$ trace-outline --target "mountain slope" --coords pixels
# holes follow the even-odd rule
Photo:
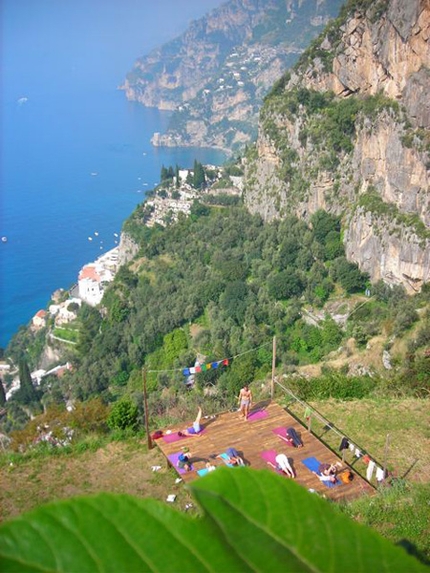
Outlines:
[[[381,279],[390,284],[402,284],[410,293],[418,291],[430,277],[430,196],[429,192],[430,142],[430,103],[428,97],[430,90],[430,7],[424,0],[370,2],[366,0],[349,1],[339,18],[330,23],[324,33],[305,53],[291,74],[286,74],[267,98],[261,114],[257,146],[248,162],[245,202],[251,212],[259,212],[267,220],[293,213],[308,220],[312,213],[322,207],[341,216],[344,227],[344,242],[349,260],[356,262],[375,281]]]
[[[138,101],[145,105],[175,111],[166,134],[155,134],[153,140],[154,145],[170,145],[215,146],[230,150],[240,148],[245,142],[255,139],[258,113],[263,97],[283,72],[296,62],[303,50],[322,29],[329,19],[337,15],[342,2],[338,0],[230,0],[204,18],[193,22],[183,35],[138,60],[123,85],[127,98]]]

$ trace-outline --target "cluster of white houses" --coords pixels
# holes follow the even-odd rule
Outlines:
[[[34,329],[44,328],[49,314],[54,317],[55,325],[60,326],[72,321],[76,318],[78,308],[83,301],[91,306],[96,306],[101,302],[107,284],[113,281],[119,266],[119,247],[115,247],[101,256],[95,261],[84,266],[79,273],[77,287],[73,289],[74,297],[62,302],[54,300],[55,304],[50,305],[48,311],[39,310],[31,321]],[[190,170],[179,170],[180,187],[176,190],[176,197],[171,190],[167,190],[163,196],[156,195],[146,200],[145,204],[151,207],[152,211],[146,223],[149,227],[155,224],[166,225],[166,219],[177,220],[179,213],[189,214],[194,199],[198,198],[202,191],[197,191],[187,184],[187,180]],[[231,177],[231,187],[222,191],[228,194],[239,195],[242,191],[243,182],[242,177]],[[213,170],[217,170],[216,166],[207,166]],[[206,190],[206,193],[211,193],[211,190]]]

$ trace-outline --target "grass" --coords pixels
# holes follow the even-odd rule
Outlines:
[[[183,509],[190,500],[189,495],[181,483],[175,485],[176,472],[172,469],[167,468],[166,461],[157,448],[148,451],[145,441],[138,438],[130,438],[124,441],[101,442],[96,450],[76,447],[60,455],[52,456],[44,449],[26,456],[17,454],[12,456],[4,455],[0,456],[0,477],[2,485],[0,492],[1,519],[5,520],[31,510],[44,503],[79,495],[90,495],[105,491],[127,494],[164,501],[169,493],[174,493],[178,496],[175,505]],[[161,466],[161,470],[153,473],[152,466]]]
[[[393,542],[405,544],[423,560],[430,559],[430,486],[428,479],[430,468],[430,432],[428,426],[428,401],[415,399],[396,400],[379,398],[344,402],[333,400],[312,403],[311,406],[359,447],[378,461],[384,458],[386,434],[391,438],[388,454],[388,467],[397,478],[392,487],[380,489],[376,495],[370,498],[364,497],[338,507],[352,518],[373,528]],[[183,511],[192,500],[183,482],[176,484],[177,473],[166,465],[166,461],[157,447],[148,451],[145,439],[140,436],[117,441],[98,440],[93,435],[83,448],[78,445],[53,453],[44,448],[37,449],[27,455],[17,454],[0,456],[0,504],[3,520],[15,517],[44,503],[79,495],[90,495],[103,491],[128,494],[144,498],[152,498],[165,502],[167,495],[174,492],[177,496],[174,506]],[[311,429],[337,453],[341,437],[332,431],[327,431],[323,423],[313,419]],[[304,406],[288,402],[289,410],[299,418],[303,418]],[[364,475],[366,465],[359,459],[353,469]],[[152,472],[152,466],[162,466],[158,472]],[[284,395],[278,402],[287,404]]]
[[[399,481],[390,488],[384,488],[370,501],[364,498],[358,499],[339,508],[341,510],[355,520],[376,530],[394,543],[402,545],[409,551],[426,563],[430,565],[430,484],[409,484],[403,481]]]
[[[369,398],[355,401],[345,401],[331,400],[311,403],[312,407],[331,423],[341,434],[346,436],[358,447],[382,465],[385,458],[385,451],[388,435],[387,468],[396,477],[402,477],[409,471],[407,478],[412,481],[422,483],[427,481],[430,474],[430,437],[428,407],[428,401],[411,398],[403,399]],[[312,431],[337,453],[341,438],[337,433],[325,430],[326,425],[313,418],[312,423]],[[354,469],[365,476],[365,463],[357,462],[348,451],[346,461],[354,464]],[[288,406],[298,419],[303,419],[304,407],[296,403]]]
[[[430,471],[430,436],[428,406],[428,400],[375,398],[344,402],[333,400],[310,403],[311,407],[323,416],[330,424],[378,462],[383,463],[388,434],[387,467],[393,478],[391,486],[380,486],[376,495],[371,498],[363,497],[340,506],[340,510],[359,522],[371,527],[396,544],[401,544],[424,562],[430,564],[430,485],[428,476]],[[327,428],[324,423],[312,417],[311,430],[339,455],[340,436]],[[356,471],[365,477],[367,464],[355,458],[348,449],[345,460],[352,465]],[[297,403],[288,402],[288,409],[304,423],[304,407]]]

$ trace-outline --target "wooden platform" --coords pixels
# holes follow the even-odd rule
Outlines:
[[[184,437],[172,443],[168,443],[162,438],[155,441],[169,463],[168,456],[180,452],[183,447],[189,447],[194,470],[179,475],[186,482],[201,478],[196,471],[203,468],[208,460],[218,465],[222,465],[221,460],[213,461],[210,456],[224,452],[228,447],[233,447],[242,453],[247,465],[253,468],[273,471],[261,456],[261,451],[270,450],[286,454],[296,473],[296,482],[309,489],[313,489],[333,500],[349,500],[365,494],[372,495],[375,491],[374,487],[365,480],[346,464],[342,467],[349,467],[354,475],[353,482],[330,488],[325,485],[300,461],[306,458],[315,457],[321,462],[333,463],[341,460],[285,410],[277,403],[261,403],[254,406],[251,413],[258,410],[266,413],[254,421],[241,419],[237,412],[224,412],[213,418],[203,419],[204,432],[200,435]],[[287,427],[293,426],[302,438],[304,448],[291,448],[272,431],[280,426]],[[192,420],[189,423],[167,429],[172,433],[192,425]]]

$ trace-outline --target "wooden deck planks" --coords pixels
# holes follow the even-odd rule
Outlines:
[[[329,489],[310,471],[300,461],[313,456],[322,462],[333,463],[341,460],[285,410],[277,404],[265,402],[254,406],[253,411],[263,408],[268,415],[264,418],[253,421],[244,421],[237,412],[225,412],[218,414],[215,418],[202,420],[205,430],[201,435],[184,438],[172,443],[167,443],[161,438],[156,441],[157,445],[166,457],[180,451],[182,447],[189,447],[193,462],[194,470],[180,475],[184,481],[189,482],[199,477],[197,470],[205,467],[206,460],[210,460],[210,456],[222,453],[229,447],[235,447],[242,455],[251,468],[272,470],[260,456],[263,450],[276,450],[276,453],[286,453],[297,475],[296,481],[308,489],[312,489],[335,501],[352,499],[365,494],[372,495],[376,490],[349,466],[345,464],[354,474],[353,483],[340,485]],[[291,448],[271,430],[281,426],[286,427],[293,426],[304,441],[304,448]],[[185,429],[185,425],[169,428],[173,432]],[[216,460],[215,465],[223,464],[220,460]]]

